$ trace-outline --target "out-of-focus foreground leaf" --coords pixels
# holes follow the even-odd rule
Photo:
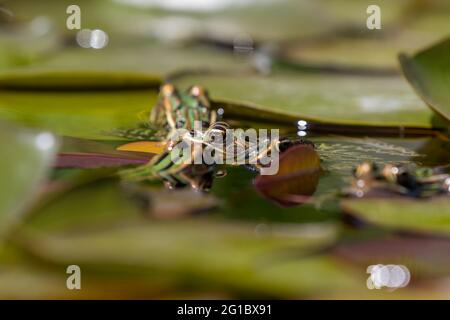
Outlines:
[[[450,121],[450,63],[449,59],[450,51],[450,38],[441,42],[412,56],[405,55],[401,55],[400,59],[405,76],[421,97],[433,110],[448,121]]]
[[[354,199],[344,200],[341,205],[344,211],[366,222],[391,229],[429,234],[446,235],[450,235],[450,197],[443,196],[426,200],[422,199],[414,200],[415,199],[392,198],[387,199],[381,198]]]
[[[345,67],[349,69],[354,68],[361,68],[367,72],[381,70],[390,70],[395,73],[399,67],[397,56],[399,52],[413,50],[437,41],[448,35],[450,27],[450,5],[446,0],[420,1],[391,1],[387,3],[381,2],[374,3],[369,1],[343,1],[330,1],[326,4],[337,16],[342,12],[348,15],[346,21],[355,21],[354,30],[350,29],[348,31],[317,38],[306,44],[301,41],[293,42],[287,45],[283,55],[292,62],[307,63],[311,65]],[[377,4],[381,11],[381,29],[370,30],[366,28],[366,20],[369,15],[364,15],[368,6]],[[358,11],[362,14],[353,14]]]
[[[117,184],[110,180],[104,180],[71,191],[33,213],[13,240],[16,245],[39,260],[60,268],[75,261],[82,267],[84,276],[95,278],[111,276],[116,280],[140,278],[142,288],[151,289],[162,279],[170,280],[171,286],[182,287],[188,285],[200,289],[225,291],[236,296],[250,295],[283,297],[308,295],[326,291],[331,288],[360,288],[359,284],[343,269],[338,267],[339,262],[324,257],[299,259],[304,255],[312,254],[334,242],[338,233],[334,224],[269,224],[264,228],[257,227],[256,223],[235,223],[209,219],[186,219],[182,221],[166,222],[145,218]],[[311,277],[311,270],[320,270],[320,276]]]
[[[413,277],[413,281],[418,280],[425,280],[432,278],[443,279],[439,277],[448,277],[450,273],[450,242],[448,238],[432,237],[418,237],[403,235],[388,235],[390,236],[377,237],[370,239],[360,239],[348,242],[343,242],[334,249],[334,253],[364,268],[370,265],[383,264],[402,264],[407,265]]]
[[[33,197],[37,195],[38,188],[43,181],[54,160],[58,144],[56,138],[51,134],[47,132],[40,132],[22,129],[0,121],[0,146],[1,150],[0,165],[1,176],[0,183],[0,233],[5,231],[9,224],[19,222],[24,209],[26,209]]]
[[[329,226],[305,226],[283,225],[270,227],[267,234],[256,234],[254,225],[240,225],[204,221],[177,223],[164,223],[154,222],[131,226],[124,226],[106,231],[87,233],[77,236],[36,236],[26,243],[32,254],[46,261],[62,265],[75,260],[83,267],[85,274],[107,271],[119,277],[131,277],[135,275],[145,275],[142,280],[150,285],[156,276],[170,277],[179,285],[193,284],[191,279],[196,279],[196,287],[212,289],[217,288],[238,294],[254,294],[272,296],[299,296],[339,285],[351,287],[355,284],[330,261],[313,259],[297,260],[295,256],[310,252],[330,243],[333,238],[333,233]],[[311,268],[322,269],[321,279],[309,277]]]

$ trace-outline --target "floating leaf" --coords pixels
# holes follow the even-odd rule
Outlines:
[[[423,100],[438,114],[442,117],[450,121],[450,95],[449,91],[450,81],[450,64],[448,58],[450,54],[450,38],[441,42],[412,56],[405,55],[401,55],[400,59],[405,76]]]
[[[267,233],[255,234],[254,225],[248,224],[239,225],[206,221],[183,221],[183,223],[153,222],[136,225],[122,225],[113,229],[94,232],[85,232],[81,235],[60,235],[28,234],[27,238],[19,241],[21,246],[34,256],[54,264],[66,266],[72,260],[83,266],[83,273],[87,275],[106,270],[117,279],[128,278],[139,275],[142,283],[152,287],[155,278],[169,278],[181,285],[195,279],[196,287],[206,289],[218,288],[236,294],[276,297],[291,296],[300,296],[314,292],[330,289],[335,285],[348,288],[355,285],[351,278],[335,266],[336,262],[325,259],[295,259],[299,254],[313,252],[327,245],[334,239],[335,229],[326,225],[271,225]],[[321,277],[310,278],[309,270],[322,270]]]
[[[69,73],[75,71],[84,73],[88,70],[101,73],[128,73],[133,72],[141,74],[141,82],[143,81],[151,83],[155,78],[163,79],[170,75],[187,72],[212,71],[238,72],[250,70],[248,60],[243,57],[234,56],[217,50],[198,46],[189,47],[181,46],[167,46],[156,44],[146,46],[136,46],[120,48],[106,48],[95,52],[90,50],[88,51],[82,48],[74,48],[65,50],[53,58],[34,66],[32,70],[46,72],[53,72],[57,71]],[[109,81],[105,79],[101,82],[107,83]]]
[[[29,90],[52,90],[56,91],[61,90],[108,90],[133,89],[155,89],[159,88],[161,82],[160,78],[141,73],[124,71],[120,72],[94,71],[80,71],[76,70],[66,71],[61,70],[51,71],[42,71],[30,69],[32,70],[18,70],[0,73],[0,89]]]
[[[277,174],[273,175],[260,175],[256,178],[254,183],[257,190],[267,197],[274,200],[282,205],[287,206],[304,203],[308,201],[309,197],[315,192],[319,179],[320,171],[320,160],[317,153],[311,145],[298,145],[290,148],[281,154],[279,160],[279,169]]]
[[[150,160],[144,157],[138,158],[139,157],[100,154],[84,153],[60,153],[57,158],[56,162],[55,167],[62,168],[89,168],[112,167],[116,167],[128,165],[141,165],[146,163]]]
[[[152,297],[159,298],[174,289],[174,284],[161,277],[153,281],[153,286],[143,286],[140,279],[121,279],[105,276],[105,274],[91,276],[83,274],[82,286],[82,290],[68,290],[66,285],[67,277],[66,271],[68,266],[62,266],[55,268],[52,266],[44,266],[38,261],[29,258],[15,246],[4,243],[0,245],[0,262],[1,266],[0,279],[0,299],[112,299],[134,299],[143,297],[148,298]],[[112,289],[105,293],[105,287]]]
[[[23,212],[30,205],[30,201],[37,195],[38,188],[44,180],[53,161],[58,145],[56,138],[48,132],[36,132],[23,129],[1,122],[0,125],[0,144],[1,148],[0,169],[1,173],[0,188],[0,233],[4,232],[10,224],[14,224],[21,220]]]
[[[345,73],[355,73],[379,75],[393,75],[397,73],[398,63],[397,58],[398,52],[402,50],[398,43],[392,40],[363,38],[350,39],[332,38],[306,47],[300,43],[291,45],[280,62],[284,62],[288,66],[301,68],[301,65],[319,68],[330,71]]]
[[[252,46],[253,41],[281,40],[316,34],[322,31],[331,30],[335,25],[330,16],[325,14],[322,5],[302,0],[288,0],[281,3],[277,1],[249,1],[242,3],[233,1],[207,4],[181,2],[168,4],[165,2],[129,3],[138,6],[142,12],[142,7],[148,7],[149,18],[155,22],[148,24],[152,29],[153,33],[158,30],[162,39],[165,35],[168,39],[176,37],[209,37],[213,36],[232,41],[240,36],[250,37]],[[160,31],[170,23],[176,24],[182,25],[183,32]],[[150,10],[154,7],[161,10]],[[267,24],[270,19],[271,23]]]
[[[424,280],[431,277],[444,277],[450,275],[450,239],[430,237],[392,236],[386,237],[377,237],[373,239],[349,242],[345,242],[341,244],[334,249],[334,253],[348,261],[358,264],[366,268],[370,265],[385,264],[402,264],[407,266],[415,280],[419,279]]]
[[[41,232],[61,232],[67,230],[71,230],[82,231],[94,229],[97,227],[118,224],[124,221],[138,221],[142,218],[137,203],[133,202],[129,196],[125,194],[117,180],[109,178],[113,173],[106,169],[86,169],[80,173],[78,171],[74,176],[70,176],[59,181],[64,192],[62,192],[57,188],[53,190],[55,197],[51,193],[46,196],[52,201],[47,201],[43,204],[35,208],[28,216],[24,227],[28,230],[37,230]]]
[[[181,86],[186,87],[193,84],[204,85],[209,91],[216,104],[225,108],[225,117],[239,116],[259,120],[293,123],[299,119],[327,124],[358,125],[389,127],[401,126],[423,128],[429,128],[443,124],[432,123],[433,112],[429,111],[400,78],[395,77],[387,78],[376,78],[352,76],[334,76],[318,74],[288,74],[284,73],[268,77],[240,76],[237,82],[235,77],[227,76],[186,76],[176,82]]]
[[[216,178],[210,192],[221,200],[220,206],[213,213],[225,219],[256,222],[260,223],[262,228],[269,222],[276,223],[312,223],[328,221],[335,223],[340,217],[339,210],[335,204],[332,208],[323,206],[319,208],[313,204],[306,203],[301,206],[293,207],[287,207],[281,206],[274,201],[269,201],[259,193],[252,183],[255,177],[254,173],[242,167],[235,167],[229,169],[226,176],[222,178]],[[319,185],[322,183],[320,179]],[[332,186],[333,190],[336,189]]]
[[[448,35],[450,16],[450,7],[446,4],[435,1],[397,1],[385,1],[376,3],[380,8],[382,16],[381,21],[381,30],[369,30],[366,25],[369,15],[353,13],[358,12],[365,13],[369,6],[375,4],[370,1],[347,1],[332,1],[327,3],[327,9],[338,15],[342,13],[348,15],[346,21],[354,21],[354,27],[340,33],[326,35],[322,37],[312,38],[309,42],[295,41],[287,45],[286,50],[281,54],[291,62],[315,66],[333,68],[337,70],[350,72],[363,71],[367,74],[397,73],[399,68],[398,59],[398,53],[402,51],[409,51],[434,42]]]
[[[342,203],[342,209],[346,212],[366,222],[391,229],[421,233],[444,235],[450,235],[450,197],[443,196],[429,199],[408,199],[395,197],[387,198],[368,198],[344,200]]]
[[[148,113],[157,101],[157,90],[131,90],[129,91],[114,91],[110,92],[100,91],[49,92],[31,91],[0,91],[0,117],[20,122],[26,125],[50,130],[61,135],[91,139],[117,139],[110,133],[121,127],[135,127],[142,121],[147,121]]]

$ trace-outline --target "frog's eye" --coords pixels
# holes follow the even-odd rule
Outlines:
[[[195,85],[191,87],[190,86],[189,92],[191,96],[196,97],[204,97],[208,98],[208,93],[206,89],[201,86]]]
[[[355,177],[359,178],[367,175],[373,172],[375,168],[374,169],[374,165],[368,162],[363,162],[362,164],[358,165],[354,172]]]
[[[191,87],[190,86],[189,92],[192,96],[197,97],[202,96],[204,93],[204,89],[200,86],[195,85]]]
[[[175,91],[176,91],[175,87],[171,84],[164,84],[161,88],[161,95],[165,97],[169,97],[173,95],[174,95]]]

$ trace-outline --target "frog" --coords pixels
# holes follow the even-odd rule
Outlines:
[[[189,131],[194,130],[196,120],[201,123],[202,129],[207,129],[218,120],[217,112],[211,106],[208,92],[203,87],[196,85],[192,86],[185,92],[180,92],[171,84],[164,84],[160,91],[160,97],[158,102],[151,112],[149,122],[162,129],[166,134],[166,139],[170,139],[178,129],[184,129]]]
[[[262,164],[261,159],[270,155],[276,150],[277,154],[299,143],[314,144],[300,140],[294,140],[285,138],[272,140],[266,138],[254,145],[249,143],[245,138],[234,134],[232,139],[226,139],[227,132],[230,126],[219,117],[217,111],[213,109],[207,90],[200,86],[194,85],[184,92],[180,92],[171,84],[165,84],[161,88],[158,102],[150,113],[149,122],[152,126],[159,128],[159,134],[166,143],[165,149],[160,153],[156,155],[144,166],[123,170],[119,173],[124,180],[138,182],[156,180],[162,180],[167,188],[172,189],[190,186],[194,190],[209,191],[215,177],[222,177],[226,175],[226,170],[223,164],[214,163],[207,163],[202,159],[203,148],[188,147],[189,143],[211,148],[225,159],[229,156],[238,157],[234,152],[239,145],[243,151],[238,155],[244,158],[244,167],[256,173],[260,173],[267,165]],[[232,161],[231,165],[242,165],[242,162]],[[179,155],[180,150],[187,150],[183,156]],[[266,146],[259,151],[259,145]],[[203,160],[200,162],[194,162],[199,158]],[[233,150],[233,154],[228,154],[229,150]],[[223,142],[217,144],[218,140]]]
[[[197,190],[207,191],[211,188],[213,180],[217,173],[217,164],[193,164],[192,159],[199,156],[200,149],[193,147],[189,155],[183,155],[191,160],[175,155],[183,145],[193,141],[195,136],[196,122],[201,124],[201,131],[205,130],[205,136],[222,124],[218,119],[217,112],[212,108],[208,93],[203,87],[196,85],[192,86],[184,92],[180,92],[171,84],[165,84],[161,88],[158,102],[151,111],[149,121],[152,127],[159,128],[159,134],[168,144],[162,153],[156,155],[146,164],[140,167],[122,170],[120,174],[122,178],[128,181],[162,180],[167,188],[172,189],[189,186]],[[189,135],[178,135],[179,132],[185,132]]]

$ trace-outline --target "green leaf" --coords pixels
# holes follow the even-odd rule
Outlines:
[[[198,290],[218,290],[239,295],[276,296],[299,296],[328,288],[334,284],[338,287],[353,287],[355,279],[336,267],[337,262],[322,258],[298,259],[299,255],[309,255],[332,244],[336,238],[338,229],[332,224],[266,224],[262,227],[257,223],[236,223],[205,219],[186,219],[170,222],[145,218],[121,187],[109,179],[77,188],[65,193],[33,213],[14,237],[14,244],[32,256],[57,268],[76,262],[83,269],[83,277],[109,276],[116,281],[139,279],[142,287],[148,290],[155,287],[162,279],[168,279],[171,284],[178,287],[188,284]],[[162,207],[159,199],[150,200],[150,209],[156,217],[168,209],[167,205]],[[320,277],[310,277],[309,272],[316,269],[323,270]],[[173,194],[171,212],[179,205],[183,207],[183,202],[177,203]]]
[[[158,32],[162,38],[165,34],[160,30],[170,24],[180,23],[184,29],[180,36],[191,37],[199,36],[208,38],[214,37],[231,41],[243,35],[246,39],[250,38],[251,42],[255,41],[275,41],[304,36],[312,35],[332,29],[336,25],[330,16],[324,13],[324,8],[320,5],[313,4],[304,0],[288,0],[283,2],[271,1],[250,1],[245,3],[227,2],[219,3],[219,6],[212,5],[192,4],[188,5],[184,3],[170,4],[156,2],[143,4],[137,3],[130,3],[136,5],[140,11],[148,5],[148,18],[152,20],[154,24],[148,24],[154,33]],[[165,32],[170,35],[170,29]]]
[[[49,71],[32,69],[24,70],[17,70],[0,73],[0,89],[7,90],[52,90],[56,91],[61,90],[108,90],[133,89],[155,89],[159,88],[161,82],[159,77],[155,77],[147,74],[134,72],[80,71],[75,70],[71,71]]]
[[[364,14],[369,6],[375,4],[369,0],[354,1],[340,0],[327,2],[327,8],[337,17],[345,15],[345,21],[354,23],[354,29],[349,29],[342,32],[312,39],[310,42],[294,41],[288,45],[282,55],[286,58],[295,63],[314,66],[327,66],[336,68],[343,71],[364,71],[368,74],[375,74],[376,72],[395,73],[399,70],[398,53],[415,49],[437,41],[448,35],[450,16],[450,7],[442,2],[434,1],[377,1],[376,5],[380,6],[381,14],[381,30],[369,30],[366,25],[369,14]],[[354,14],[358,11],[362,14]]]
[[[147,121],[149,112],[156,102],[157,98],[157,91],[149,90],[103,91],[57,91],[53,92],[45,91],[0,91],[0,118],[4,118],[22,123],[26,125],[50,130],[56,134],[89,139],[118,139],[110,134],[115,129],[123,127],[128,128],[136,127],[139,122]]]
[[[0,234],[6,231],[9,226],[17,223],[22,219],[22,214],[37,194],[38,188],[44,181],[46,175],[53,162],[57,147],[57,142],[55,137],[47,132],[38,132],[26,130],[1,122],[0,125],[0,146],[1,150],[0,165],[0,176],[2,177],[0,181]]]
[[[142,281],[138,278],[118,279],[102,275],[89,276],[85,274],[82,275],[82,290],[68,290],[66,284],[68,276],[66,272],[68,266],[43,265],[42,261],[38,261],[27,256],[15,246],[5,243],[0,243],[0,262],[2,271],[0,274],[0,299],[116,299],[149,298],[153,297],[160,298],[170,290],[174,290],[174,284],[161,277],[154,280],[152,287],[142,285]],[[106,292],[104,287],[115,288]]]
[[[279,297],[288,296],[299,296],[331,288],[335,285],[348,288],[355,285],[355,280],[336,266],[336,261],[320,258],[311,258],[297,259],[299,255],[311,253],[333,242],[336,230],[331,225],[269,225],[266,229],[255,232],[255,225],[249,224],[218,223],[211,221],[185,221],[166,223],[153,221],[124,225],[108,230],[104,228],[96,232],[85,232],[81,234],[47,235],[40,233],[30,233],[20,243],[30,254],[53,264],[62,265],[75,261],[81,266],[85,276],[105,272],[119,279],[139,276],[143,283],[151,287],[155,277],[169,277],[179,285],[189,284],[202,289],[211,289],[218,288],[235,294]],[[320,270],[320,277],[311,277],[312,270]]]
[[[42,204],[37,205],[27,218],[24,225],[25,230],[32,230],[42,232],[60,232],[69,230],[82,231],[93,229],[125,221],[139,221],[139,218],[144,218],[140,214],[139,208],[123,190],[117,180],[113,179],[104,179],[113,174],[115,172],[109,170],[95,169],[83,170],[73,170],[72,174],[61,178],[55,181],[53,193],[47,194],[48,200]]]
[[[342,207],[344,211],[366,222],[380,226],[396,230],[408,231],[422,233],[444,235],[450,235],[450,197],[443,197],[428,199],[410,199],[398,198],[378,199],[374,198],[360,199],[351,199],[342,201]]]
[[[412,56],[404,55],[399,56],[405,76],[423,100],[439,115],[450,122],[450,95],[449,91],[450,81],[450,63],[448,58],[450,54],[450,37],[439,43]]]
[[[268,77],[248,76],[240,76],[238,81],[233,76],[186,76],[175,82],[183,88],[196,83],[205,86],[209,91],[216,104],[225,108],[225,117],[237,116],[276,122],[292,123],[301,119],[326,124],[359,125],[390,127],[401,126],[405,127],[428,128],[441,125],[432,123],[433,113],[421,102],[401,79],[396,77],[384,78],[377,78],[350,76],[334,76],[318,74],[295,74],[283,73]]]
[[[0,41],[0,70],[18,66],[26,65],[30,62],[31,58],[26,55],[26,54],[19,49],[10,46],[10,44],[4,41]]]
[[[152,77],[163,79],[171,75],[191,71],[195,72],[204,71],[220,71],[233,72],[246,71],[250,70],[248,60],[244,57],[240,57],[226,52],[201,46],[165,45],[157,43],[147,45],[143,46],[107,47],[101,50],[88,50],[81,48],[69,48],[62,51],[51,58],[38,64],[32,65],[32,70],[41,71],[65,71],[69,73],[73,71],[84,72],[88,70],[92,72],[111,72],[126,73],[135,72]]]

